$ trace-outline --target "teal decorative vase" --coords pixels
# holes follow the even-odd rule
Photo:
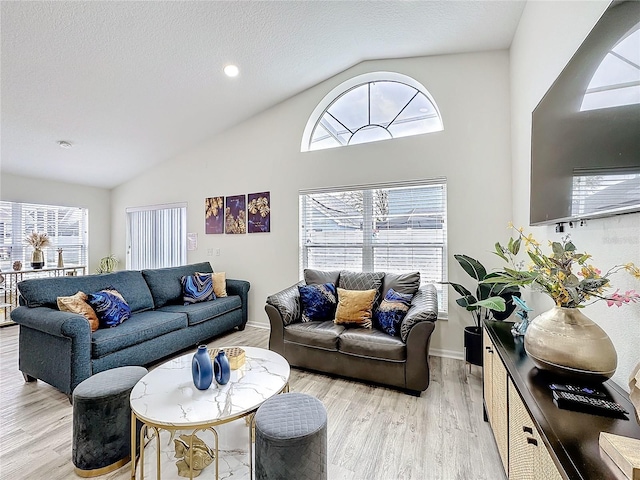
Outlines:
[[[206,345],[200,345],[193,357],[192,364],[192,374],[195,387],[200,390],[205,390],[209,388],[213,379],[213,367],[211,359],[209,356]]]
[[[216,382],[221,385],[227,384],[230,378],[231,371],[229,361],[224,351],[222,349],[216,356],[214,360],[214,369]]]

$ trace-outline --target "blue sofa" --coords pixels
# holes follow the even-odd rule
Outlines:
[[[19,367],[26,381],[43,380],[69,396],[80,382],[96,373],[116,367],[131,365],[146,365],[235,328],[243,330],[247,321],[247,302],[250,285],[247,281],[226,279],[227,295],[210,302],[182,305],[181,276],[212,272],[211,265],[207,262],[185,266],[137,271],[121,271],[109,274],[72,277],[57,277],[26,280],[18,284],[20,295],[20,306],[12,311],[11,319],[20,325],[19,340]],[[79,291],[90,293],[112,286],[121,293],[132,310],[131,318],[115,328],[100,329],[92,333],[88,322],[83,316],[58,310],[56,301],[58,296],[70,296]]]

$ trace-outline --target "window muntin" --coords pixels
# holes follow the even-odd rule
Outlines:
[[[580,111],[587,111],[636,104],[640,103],[640,51],[637,47],[640,43],[640,22],[609,51],[600,64],[591,79],[583,98]]]
[[[404,272],[420,271],[422,284],[434,283],[438,291],[440,315],[446,317],[447,303],[447,289],[437,282],[446,281],[446,180],[440,179],[419,184],[368,186],[363,188],[331,189],[300,192],[300,273],[306,268],[329,270]]]
[[[434,132],[443,130],[443,124],[437,105],[423,86],[409,77],[400,74],[388,72],[377,72],[356,77],[338,86],[322,100],[309,119],[302,140],[301,151],[317,150]]]
[[[87,266],[88,258],[88,209],[84,208],[3,201],[0,201],[0,269],[11,270],[12,262],[21,261],[25,269],[29,267],[33,250],[25,241],[25,237],[33,232],[45,233],[50,237],[51,245],[43,249],[46,265],[57,265],[57,249],[62,248],[65,265]]]
[[[187,263],[186,203],[130,208],[126,209],[127,219],[127,269],[136,270],[179,266]]]

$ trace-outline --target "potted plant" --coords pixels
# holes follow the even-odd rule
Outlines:
[[[98,274],[110,273],[114,271],[117,266],[119,262],[112,253],[111,255],[101,258],[100,262],[99,267],[96,271],[97,275]]]
[[[482,320],[506,320],[516,308],[511,296],[520,296],[520,288],[516,285],[500,283],[488,283],[491,279],[500,277],[500,273],[488,273],[485,267],[477,260],[467,255],[457,254],[453,256],[463,269],[476,283],[473,293],[463,285],[452,282],[445,282],[453,287],[456,292],[462,296],[456,300],[457,304],[471,312],[475,325],[464,328],[465,361],[475,365],[482,366]]]
[[[31,265],[33,269],[42,269],[45,264],[45,257],[42,248],[46,247],[51,245],[51,241],[46,233],[41,233],[33,232],[25,238],[25,241],[34,248],[32,255]]]

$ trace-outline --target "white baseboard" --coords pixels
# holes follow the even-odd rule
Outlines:
[[[248,321],[246,325],[252,327],[258,328],[266,330],[270,330],[270,328],[269,324],[267,324],[260,322],[254,322]]]
[[[430,355],[460,360],[464,360],[464,354],[463,352],[448,350],[430,348],[429,351]]]

